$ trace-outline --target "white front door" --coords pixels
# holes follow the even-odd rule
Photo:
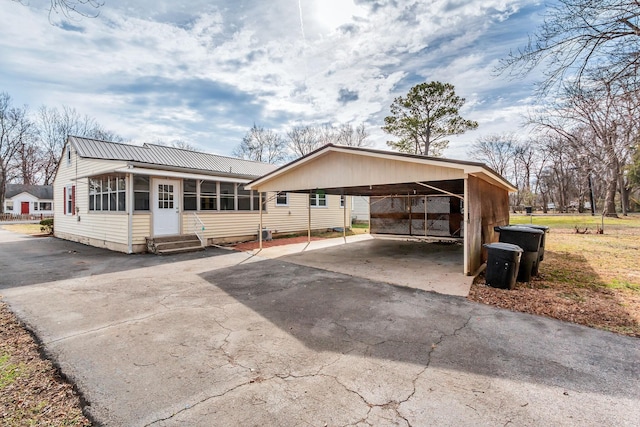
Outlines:
[[[180,233],[180,182],[177,180],[154,179],[153,196],[154,200],[153,211],[153,216],[154,236],[172,235],[176,235]]]

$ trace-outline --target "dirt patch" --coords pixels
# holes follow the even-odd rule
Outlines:
[[[0,418],[2,425],[20,426],[35,425],[60,426],[90,426],[90,422],[82,413],[80,399],[70,384],[63,380],[51,362],[42,358],[37,344],[31,336],[8,309],[4,303],[0,302]]]
[[[637,233],[621,231],[615,234],[595,235],[580,235],[571,230],[555,230],[548,235],[544,261],[540,267],[540,274],[529,283],[518,283],[514,290],[503,290],[486,286],[483,274],[474,281],[468,299],[512,310],[545,316],[640,338],[640,268],[637,263],[640,252]]]

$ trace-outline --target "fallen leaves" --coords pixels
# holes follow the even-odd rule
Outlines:
[[[80,399],[70,384],[63,380],[50,361],[42,358],[37,344],[32,337],[16,319],[4,303],[0,302],[0,424],[13,426],[30,425],[65,426],[90,426],[90,422],[82,413]]]

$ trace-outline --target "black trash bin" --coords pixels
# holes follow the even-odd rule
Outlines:
[[[507,289],[513,289],[515,285],[520,263],[521,255],[523,252],[519,246],[507,243],[491,243],[483,245],[487,250],[488,254],[486,273],[485,275],[487,285],[498,288]]]
[[[525,210],[526,215],[532,215],[532,206],[527,206],[526,205]]]
[[[517,280],[521,282],[529,282],[532,275],[537,275],[538,269],[538,263],[540,244],[544,231],[528,227],[520,226],[500,226],[493,229],[500,233],[499,242],[514,244],[523,248],[523,253],[521,257]]]
[[[528,225],[525,227],[542,230],[544,233],[541,238],[541,240],[539,252],[539,261],[542,261],[544,258],[545,243],[546,239],[546,235],[549,231],[549,227],[547,226],[540,225],[536,225],[530,224],[532,225]]]

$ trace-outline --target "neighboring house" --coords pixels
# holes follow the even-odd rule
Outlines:
[[[243,187],[252,180],[276,169],[273,165],[151,144],[140,146],[69,136],[54,179],[55,215],[55,236],[65,239],[127,253],[144,252],[147,248],[145,238],[200,233],[207,244],[256,239],[260,223],[260,195],[255,191],[247,190]],[[344,200],[338,195],[329,195],[319,191],[312,194],[263,193],[262,226],[275,234],[342,227],[345,218],[350,218],[350,203],[346,203],[347,213],[342,206]]]
[[[352,211],[351,218],[354,223],[368,223],[370,220],[370,198],[367,196],[352,196]]]
[[[34,185],[12,184],[7,184],[5,193],[4,210],[4,214],[15,215],[49,216],[53,215],[53,185]]]

